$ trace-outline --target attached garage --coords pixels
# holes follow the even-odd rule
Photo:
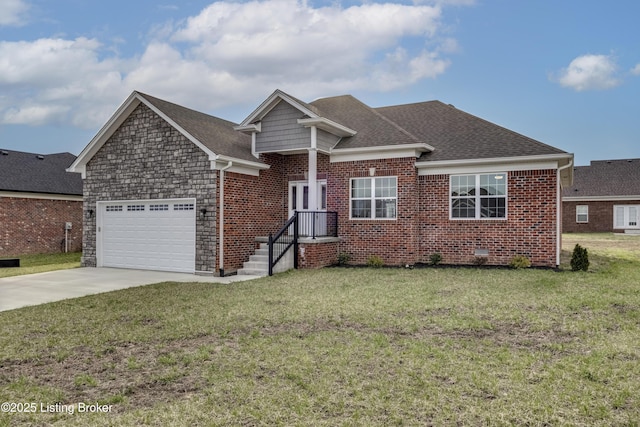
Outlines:
[[[97,201],[97,263],[99,267],[110,267],[169,271],[195,273],[196,239],[196,199],[165,199],[159,200],[125,201]]]

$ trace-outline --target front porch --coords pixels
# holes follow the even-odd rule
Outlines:
[[[238,274],[269,275],[295,268],[318,268],[335,264],[338,260],[339,246],[337,212],[317,211],[295,211],[292,216],[277,233],[266,236],[255,237],[256,249],[242,269],[238,270]]]

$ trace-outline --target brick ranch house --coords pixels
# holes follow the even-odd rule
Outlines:
[[[571,185],[573,155],[496,125],[437,101],[372,109],[350,95],[319,99],[307,104],[277,89],[239,125],[134,91],[76,159],[69,171],[81,173],[84,180],[84,265],[156,269],[225,275],[240,270],[251,273],[258,240],[278,231],[297,212],[301,237],[297,259],[301,267],[316,267],[335,263],[339,254],[349,254],[351,264],[364,264],[374,254],[389,266],[427,262],[437,251],[445,264],[472,264],[480,256],[487,264],[503,265],[519,254],[527,256],[535,266],[553,267],[559,264],[561,187]],[[292,225],[284,230],[295,231]]]
[[[566,187],[563,191],[563,231],[568,232],[599,232],[640,233],[640,159],[623,159],[621,160],[604,160],[592,161],[589,166],[579,166],[574,168],[574,181],[572,186]]]
[[[81,250],[82,238],[82,181],[77,174],[66,172],[66,168],[77,158],[73,154],[63,153],[45,155],[0,149],[0,223],[3,227],[0,231],[0,257],[39,253],[52,253],[64,251],[76,252]],[[71,229],[65,230],[68,222]]]

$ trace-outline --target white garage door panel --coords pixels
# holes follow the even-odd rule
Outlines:
[[[109,267],[144,269],[187,272],[195,272],[195,201],[189,200],[154,200],[138,202],[102,202],[100,210],[101,236],[101,252],[99,256],[99,265]],[[152,205],[155,210],[151,210]]]

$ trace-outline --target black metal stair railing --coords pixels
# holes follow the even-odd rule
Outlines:
[[[338,229],[337,212],[317,211],[296,211],[293,216],[289,219],[275,235],[269,233],[268,248],[268,272],[269,276],[273,275],[273,268],[289,249],[294,245],[294,268],[298,269],[298,241],[300,237],[310,237],[314,239],[318,237],[338,237]]]
[[[297,256],[298,250],[298,216],[296,211],[294,214],[275,235],[269,233],[268,246],[268,272],[269,276],[273,276],[273,268],[278,261],[282,258],[292,245],[294,246],[294,269],[298,268]],[[291,226],[293,229],[293,234],[288,233]]]

